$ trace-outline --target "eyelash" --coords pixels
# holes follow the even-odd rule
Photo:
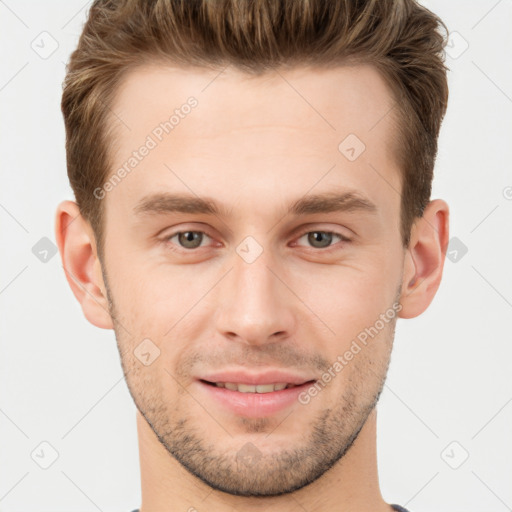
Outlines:
[[[303,237],[308,234],[313,233],[320,233],[332,235],[339,238],[341,242],[347,243],[351,241],[350,239],[340,233],[332,231],[320,230],[308,230],[302,232],[297,238],[297,240]],[[328,252],[335,249],[335,243],[325,248],[321,248],[309,247],[308,248],[315,250],[318,252]]]
[[[303,237],[308,234],[313,233],[322,233],[326,234],[333,235],[339,238],[341,242],[349,243],[352,240],[345,236],[340,233],[332,231],[322,230],[308,230],[301,232],[297,237],[297,241]],[[181,230],[183,231],[178,231],[164,238],[163,241],[167,243],[172,243],[171,239],[181,234],[189,232],[196,233],[201,233],[205,235],[209,238],[212,238],[206,232],[198,230]],[[316,252],[330,252],[336,244],[333,244],[325,248],[307,247],[310,249],[316,250]],[[177,249],[187,253],[191,253],[199,250],[202,246],[192,249],[187,249],[176,244]]]

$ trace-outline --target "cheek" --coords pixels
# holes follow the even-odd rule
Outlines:
[[[303,291],[298,293],[307,305],[328,325],[335,331],[336,335],[353,331],[354,328],[364,328],[368,323],[372,323],[391,306],[396,293],[396,281],[392,280],[390,271],[384,272],[378,267],[379,261],[373,264],[355,267],[343,267],[331,268],[329,272],[321,276],[315,275],[303,281],[301,287]]]
[[[175,317],[183,313],[184,304],[188,295],[194,295],[194,291],[190,289],[190,282],[178,270],[168,266],[165,270],[160,266],[156,266],[146,261],[138,261],[135,257],[133,261],[120,260],[113,270],[109,275],[109,281],[118,314],[123,317],[125,321],[136,328],[141,329],[146,325],[154,328],[161,324],[168,323]]]
[[[318,340],[318,348],[332,366],[337,362],[342,365],[342,370],[336,375],[334,387],[356,386],[366,388],[366,381],[373,392],[370,383],[378,379],[377,374],[384,372],[388,361],[392,338],[393,321],[396,315],[392,307],[396,294],[395,285],[388,274],[382,272],[375,266],[368,265],[368,271],[357,271],[353,268],[338,269],[329,279],[315,280],[315,286],[310,287],[306,302],[316,316],[312,320],[317,327],[316,332],[326,332]],[[388,311],[388,316],[383,321],[381,315],[386,315]]]
[[[158,357],[146,373],[152,372],[155,379],[174,380],[164,369],[172,373],[173,362],[180,359],[183,353],[191,349],[191,340],[201,339],[201,331],[206,325],[205,318],[212,318],[215,311],[215,304],[210,303],[205,296],[215,279],[211,279],[194,271],[191,265],[185,272],[177,267],[166,266],[139,265],[137,273],[134,267],[127,269],[118,268],[116,277],[112,285],[117,317],[121,325],[117,329],[123,351],[126,355],[127,363],[133,359],[132,354],[145,339],[151,340],[158,348],[153,350],[159,351]],[[126,276],[138,276],[135,278],[126,278]],[[149,353],[153,346],[149,343]],[[135,359],[134,364],[139,364]]]

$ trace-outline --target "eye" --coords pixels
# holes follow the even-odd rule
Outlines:
[[[340,234],[334,232],[324,231],[310,231],[301,235],[298,240],[306,238],[308,243],[310,243],[314,248],[321,249],[328,248],[332,245],[333,239],[337,238],[341,241],[349,242],[351,240],[346,237]]]
[[[204,232],[195,230],[186,230],[174,233],[165,238],[164,241],[178,247],[178,249],[183,249],[191,251],[208,244],[204,242],[211,238]],[[296,241],[306,238],[308,244],[315,249],[328,249],[333,246],[333,242],[337,240],[344,242],[350,242],[350,239],[336,232],[318,230],[305,232]]]
[[[191,231],[183,231],[175,233],[165,238],[165,241],[171,242],[175,238],[177,237],[177,245],[181,248],[190,250],[191,249],[196,249],[200,247],[205,237],[210,238],[207,234],[201,231]]]

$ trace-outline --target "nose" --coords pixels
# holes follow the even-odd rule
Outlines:
[[[219,306],[216,313],[216,327],[219,333],[225,338],[250,345],[262,345],[283,340],[292,336],[295,331],[297,320],[297,300],[287,285],[286,272],[264,250],[261,255],[254,261],[250,263],[246,261],[235,252],[233,259],[233,267],[220,286],[217,297]]]

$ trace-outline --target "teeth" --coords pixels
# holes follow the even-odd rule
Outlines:
[[[253,385],[243,384],[231,383],[225,382],[227,383],[214,383],[218,387],[225,388],[229,390],[242,392],[245,393],[267,393],[275,391],[279,391],[291,387],[295,386],[292,384],[282,383],[259,385]]]

